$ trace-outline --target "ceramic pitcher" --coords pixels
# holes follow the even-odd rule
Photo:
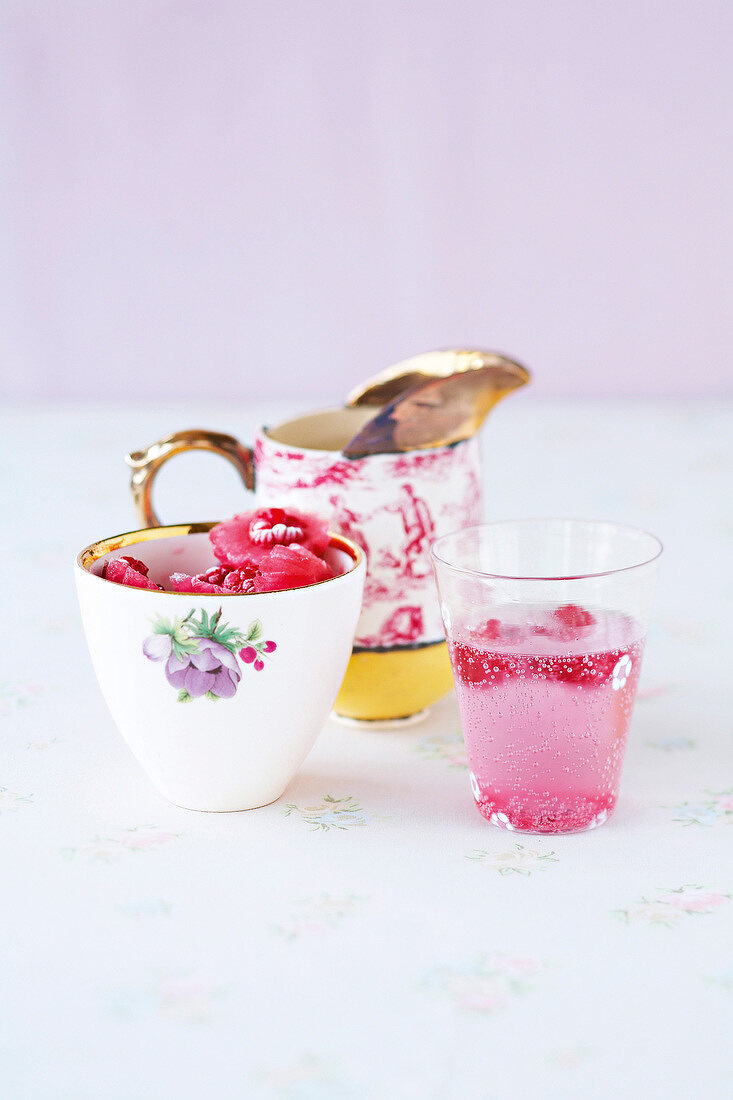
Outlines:
[[[217,452],[234,464],[255,500],[242,501],[241,511],[259,506],[290,506],[318,514],[337,532],[359,544],[367,555],[368,573],[352,658],[335,706],[338,716],[366,721],[402,720],[416,715],[451,689],[452,680],[430,557],[431,542],[443,534],[482,521],[480,453],[476,435],[451,444],[347,458],[342,450],[376,414],[373,406],[332,408],[303,415],[257,431],[250,447],[229,435],[196,429],[175,433],[126,459],[133,470],[132,489],[140,521],[147,527],[160,523],[150,503],[153,480],[159,467],[175,454],[192,448]]]

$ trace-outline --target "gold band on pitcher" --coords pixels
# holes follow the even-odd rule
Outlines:
[[[398,719],[421,711],[447,694],[453,686],[447,643],[443,641],[414,648],[402,648],[380,651],[355,649],[348,666],[334,709],[338,715],[364,721]]]

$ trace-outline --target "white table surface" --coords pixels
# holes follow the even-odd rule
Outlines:
[[[135,527],[122,454],[177,428],[203,425],[247,436],[255,423],[304,408],[298,401],[255,410],[226,404],[18,407],[4,409],[0,420],[4,620],[0,690],[0,943],[0,1096],[36,1100],[113,1100],[143,1097],[366,1098],[730,1097],[733,1068],[733,765],[731,711],[733,408],[723,403],[542,402],[520,393],[495,410],[484,429],[487,516],[574,515],[637,523],[659,534],[666,548],[617,811],[607,826],[569,837],[517,837],[489,826],[472,806],[455,699],[446,697],[423,724],[401,732],[354,731],[329,722],[285,797],[271,807],[239,814],[197,814],[168,805],[152,788],[115,730],[94,680],[77,612],[70,564],[86,542]],[[220,518],[244,506],[245,496],[229,465],[209,456],[184,456],[161,475],[160,509],[166,521]]]

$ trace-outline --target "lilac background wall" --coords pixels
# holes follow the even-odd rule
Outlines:
[[[553,0],[424,0],[420,3],[334,0],[49,3],[4,0],[0,16],[0,245],[2,249],[0,380],[5,394],[114,397],[315,395],[338,399],[356,380],[407,355],[436,346],[470,342],[514,353],[535,369],[537,392],[627,395],[721,393],[729,388],[730,310],[730,3],[705,0]]]

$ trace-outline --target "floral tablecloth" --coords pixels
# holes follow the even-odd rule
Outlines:
[[[733,1077],[733,762],[730,694],[733,519],[733,412],[730,405],[537,401],[519,394],[494,412],[483,431],[487,515],[577,515],[641,524],[659,534],[667,546],[617,812],[599,831],[566,837],[515,836],[490,827],[473,808],[455,700],[448,696],[420,726],[400,731],[358,731],[330,722],[283,799],[268,808],[239,814],[197,814],[170,806],[153,790],[113,727],[94,680],[75,605],[71,564],[76,551],[90,540],[135,527],[121,455],[173,429],[197,424],[248,436],[258,421],[282,417],[295,407],[12,407],[1,414],[3,657],[0,672],[0,846],[2,851],[0,1093],[3,1097],[66,1100],[229,1096],[284,1100],[477,1097],[730,1097]],[[160,475],[159,508],[168,521],[222,517],[243,504],[242,489],[225,463],[186,455]]]

